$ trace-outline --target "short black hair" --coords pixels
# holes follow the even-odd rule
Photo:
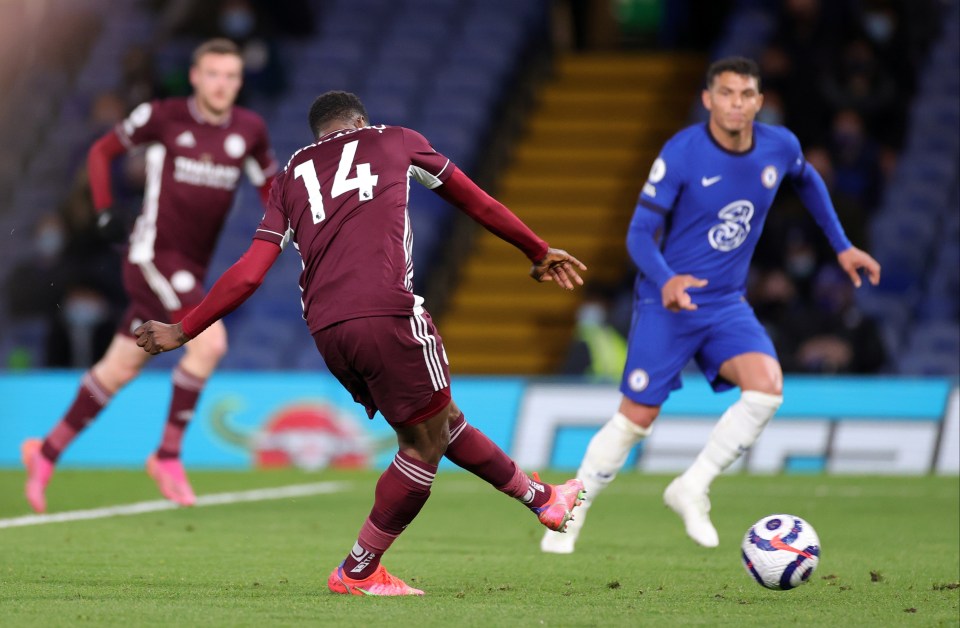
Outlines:
[[[717,76],[725,72],[732,72],[742,76],[748,76],[756,78],[759,92],[761,79],[759,66],[756,62],[749,58],[738,56],[733,56],[720,59],[712,63],[708,68],[706,74],[706,88],[709,89]]]
[[[319,137],[319,131],[331,121],[338,120],[349,121],[358,116],[362,116],[365,120],[369,120],[365,107],[359,97],[353,93],[342,91],[329,91],[317,97],[311,106],[309,113],[309,125],[315,137]]]

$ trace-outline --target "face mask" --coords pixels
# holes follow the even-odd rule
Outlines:
[[[865,15],[863,22],[863,27],[871,39],[876,42],[885,43],[890,40],[894,30],[894,24],[892,19],[887,15],[883,13],[869,13]]]
[[[812,273],[816,266],[816,259],[813,254],[806,252],[800,252],[792,255],[787,259],[786,264],[788,270],[791,276],[801,278],[809,277]]]
[[[39,255],[43,257],[54,257],[60,253],[63,247],[64,241],[64,235],[59,229],[53,228],[47,228],[38,234],[35,239],[34,245]]]
[[[253,31],[255,24],[255,18],[252,12],[242,9],[230,9],[221,14],[219,18],[219,26],[222,32],[226,35],[233,38],[241,39],[247,36]]]
[[[92,326],[102,321],[106,313],[104,305],[99,299],[85,296],[70,297],[65,304],[64,313],[66,320],[71,326],[82,327],[87,327]]]
[[[579,310],[577,316],[578,324],[584,326],[598,326],[604,324],[605,314],[603,306],[595,303],[583,304]]]

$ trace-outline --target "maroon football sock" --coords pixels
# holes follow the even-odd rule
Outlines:
[[[397,537],[417,515],[430,495],[430,489],[438,467],[415,459],[402,452],[398,452],[390,466],[381,476],[376,487],[374,505],[360,532],[358,540],[343,564],[344,573],[354,579],[364,579],[375,571],[383,554]]]
[[[160,446],[157,451],[157,458],[163,459],[179,458],[182,440],[186,429],[192,417],[199,397],[207,380],[189,374],[181,366],[177,366],[173,372],[173,392],[166,424],[164,429]]]
[[[450,439],[445,455],[451,461],[491,484],[499,490],[519,500],[532,509],[537,508],[548,502],[552,494],[552,490],[549,486],[532,480],[517,466],[515,462],[483,433],[467,423],[462,413],[450,425]]]
[[[96,379],[91,371],[87,371],[83,376],[75,399],[63,417],[48,434],[42,444],[41,453],[52,462],[56,462],[62,452],[76,437],[97,415],[109,402],[112,396]]]

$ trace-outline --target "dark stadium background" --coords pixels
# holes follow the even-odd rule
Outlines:
[[[410,191],[418,291],[438,320],[456,373],[583,374],[592,366],[576,329],[600,309],[608,326],[625,333],[632,273],[622,242],[637,193],[661,142],[683,125],[703,118],[698,96],[706,63],[722,55],[743,54],[760,61],[767,104],[760,119],[792,128],[830,187],[837,209],[854,243],[872,252],[884,266],[881,286],[852,293],[838,274],[824,239],[788,190],[781,193],[758,251],[750,283],[750,298],[774,339],[787,372],[957,375],[960,350],[960,194],[958,190],[960,47],[957,2],[942,0],[685,0],[372,0],[210,1],[9,0],[0,4],[0,216],[0,358],[3,370],[89,366],[105,348],[123,304],[117,252],[97,236],[83,167],[91,142],[143,100],[186,93],[190,50],[207,36],[230,36],[244,47],[248,70],[241,102],[265,116],[280,162],[310,140],[305,118],[312,97],[328,89],[354,90],[365,100],[373,121],[414,127],[556,245],[568,248],[591,266],[588,289],[572,295],[545,295],[526,279],[523,256],[491,241],[426,189]],[[223,369],[324,369],[299,317],[298,257],[286,251],[258,294],[227,320],[232,342]],[[243,188],[221,241],[208,284],[245,249],[262,209],[250,186]],[[138,206],[143,180],[143,156],[134,153],[113,169],[119,203],[131,220]],[[172,356],[152,365],[169,368]]]

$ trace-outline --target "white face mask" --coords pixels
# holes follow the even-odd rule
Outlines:
[[[57,256],[62,250],[65,241],[65,237],[61,229],[54,227],[45,228],[35,236],[34,243],[35,249],[40,256],[49,258]]]
[[[97,297],[89,296],[72,296],[67,299],[64,308],[64,315],[67,321],[71,326],[82,327],[89,327],[98,324],[106,317],[107,311],[107,307],[103,300]]]
[[[885,13],[879,12],[869,12],[864,15],[863,22],[863,27],[872,40],[879,43],[885,43],[889,41],[893,34],[895,26],[891,17]]]
[[[597,326],[602,325],[605,321],[606,315],[604,307],[598,303],[586,303],[579,308],[577,315],[577,321],[579,325],[588,326]]]
[[[255,23],[255,17],[252,12],[242,8],[236,8],[227,10],[221,14],[218,21],[221,31],[226,35],[232,38],[240,39],[244,38],[254,31]]]

